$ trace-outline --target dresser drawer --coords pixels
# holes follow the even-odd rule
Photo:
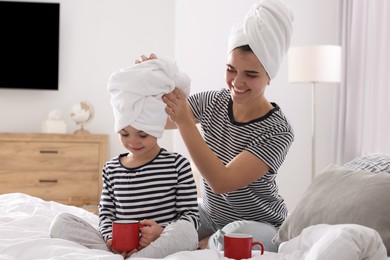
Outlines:
[[[17,192],[24,193],[50,201],[54,201],[66,204],[78,206],[87,206],[95,211],[100,198],[102,185],[102,179],[101,174],[102,168],[107,159],[107,153],[108,135],[103,135],[87,134],[83,135],[71,134],[14,133],[13,133],[0,133],[0,194]]]
[[[54,200],[66,204],[81,205],[93,203],[98,203],[99,199],[100,188],[99,185],[96,172],[86,172],[82,171],[71,173],[73,172],[67,172],[55,171],[51,172],[37,171],[33,174],[27,173],[17,173],[9,171],[0,170],[0,185],[1,193],[21,192],[47,200]]]
[[[99,145],[96,143],[83,143],[61,142],[11,142],[2,142],[0,151],[1,165],[1,169],[6,170],[16,170],[19,172],[27,171],[44,170],[67,171],[75,171],[79,170],[86,171],[99,171]]]

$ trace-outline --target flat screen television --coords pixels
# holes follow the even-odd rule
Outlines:
[[[60,3],[4,1],[0,1],[0,88],[15,89],[29,89],[52,90],[58,90],[59,68],[59,59]]]

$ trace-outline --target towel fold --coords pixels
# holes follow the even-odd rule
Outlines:
[[[112,106],[115,120],[115,131],[118,132],[129,125],[135,128],[158,138],[162,136],[167,119],[167,115],[165,111],[165,104],[162,100],[163,95],[172,91],[177,87],[181,89],[188,97],[190,90],[190,80],[187,74],[180,71],[176,63],[171,59],[164,57],[160,57],[157,59],[150,60],[116,71],[110,76],[108,86],[108,91],[111,97],[110,102]]]
[[[275,77],[283,60],[285,54],[289,47],[292,34],[292,23],[294,18],[291,10],[279,0],[262,0],[251,7],[246,16],[243,22],[239,22],[234,25],[229,36],[228,49],[228,54],[235,48],[245,45],[249,45],[261,63],[271,79]]]

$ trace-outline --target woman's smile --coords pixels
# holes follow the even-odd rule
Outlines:
[[[238,89],[234,87],[232,87],[232,89],[235,95],[239,96],[247,93],[251,90],[249,89]]]

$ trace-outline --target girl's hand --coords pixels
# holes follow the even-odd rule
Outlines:
[[[155,221],[146,219],[146,220],[141,221],[140,224],[142,225],[141,230],[141,236],[140,241],[139,243],[141,248],[143,248],[147,246],[152,242],[156,240],[161,234],[163,232],[164,228],[162,227],[157,223]]]
[[[135,64],[138,64],[148,60],[154,59],[158,59],[157,58],[156,54],[153,53],[148,56],[150,57],[144,56],[146,55],[141,55],[141,57],[139,59],[135,60]]]
[[[120,254],[121,255],[125,258],[130,256],[134,253],[138,251],[139,250],[135,249],[131,251],[118,251],[112,248],[112,239],[108,239],[110,240],[107,240],[106,244],[109,249],[111,249],[112,252],[116,254]]]

